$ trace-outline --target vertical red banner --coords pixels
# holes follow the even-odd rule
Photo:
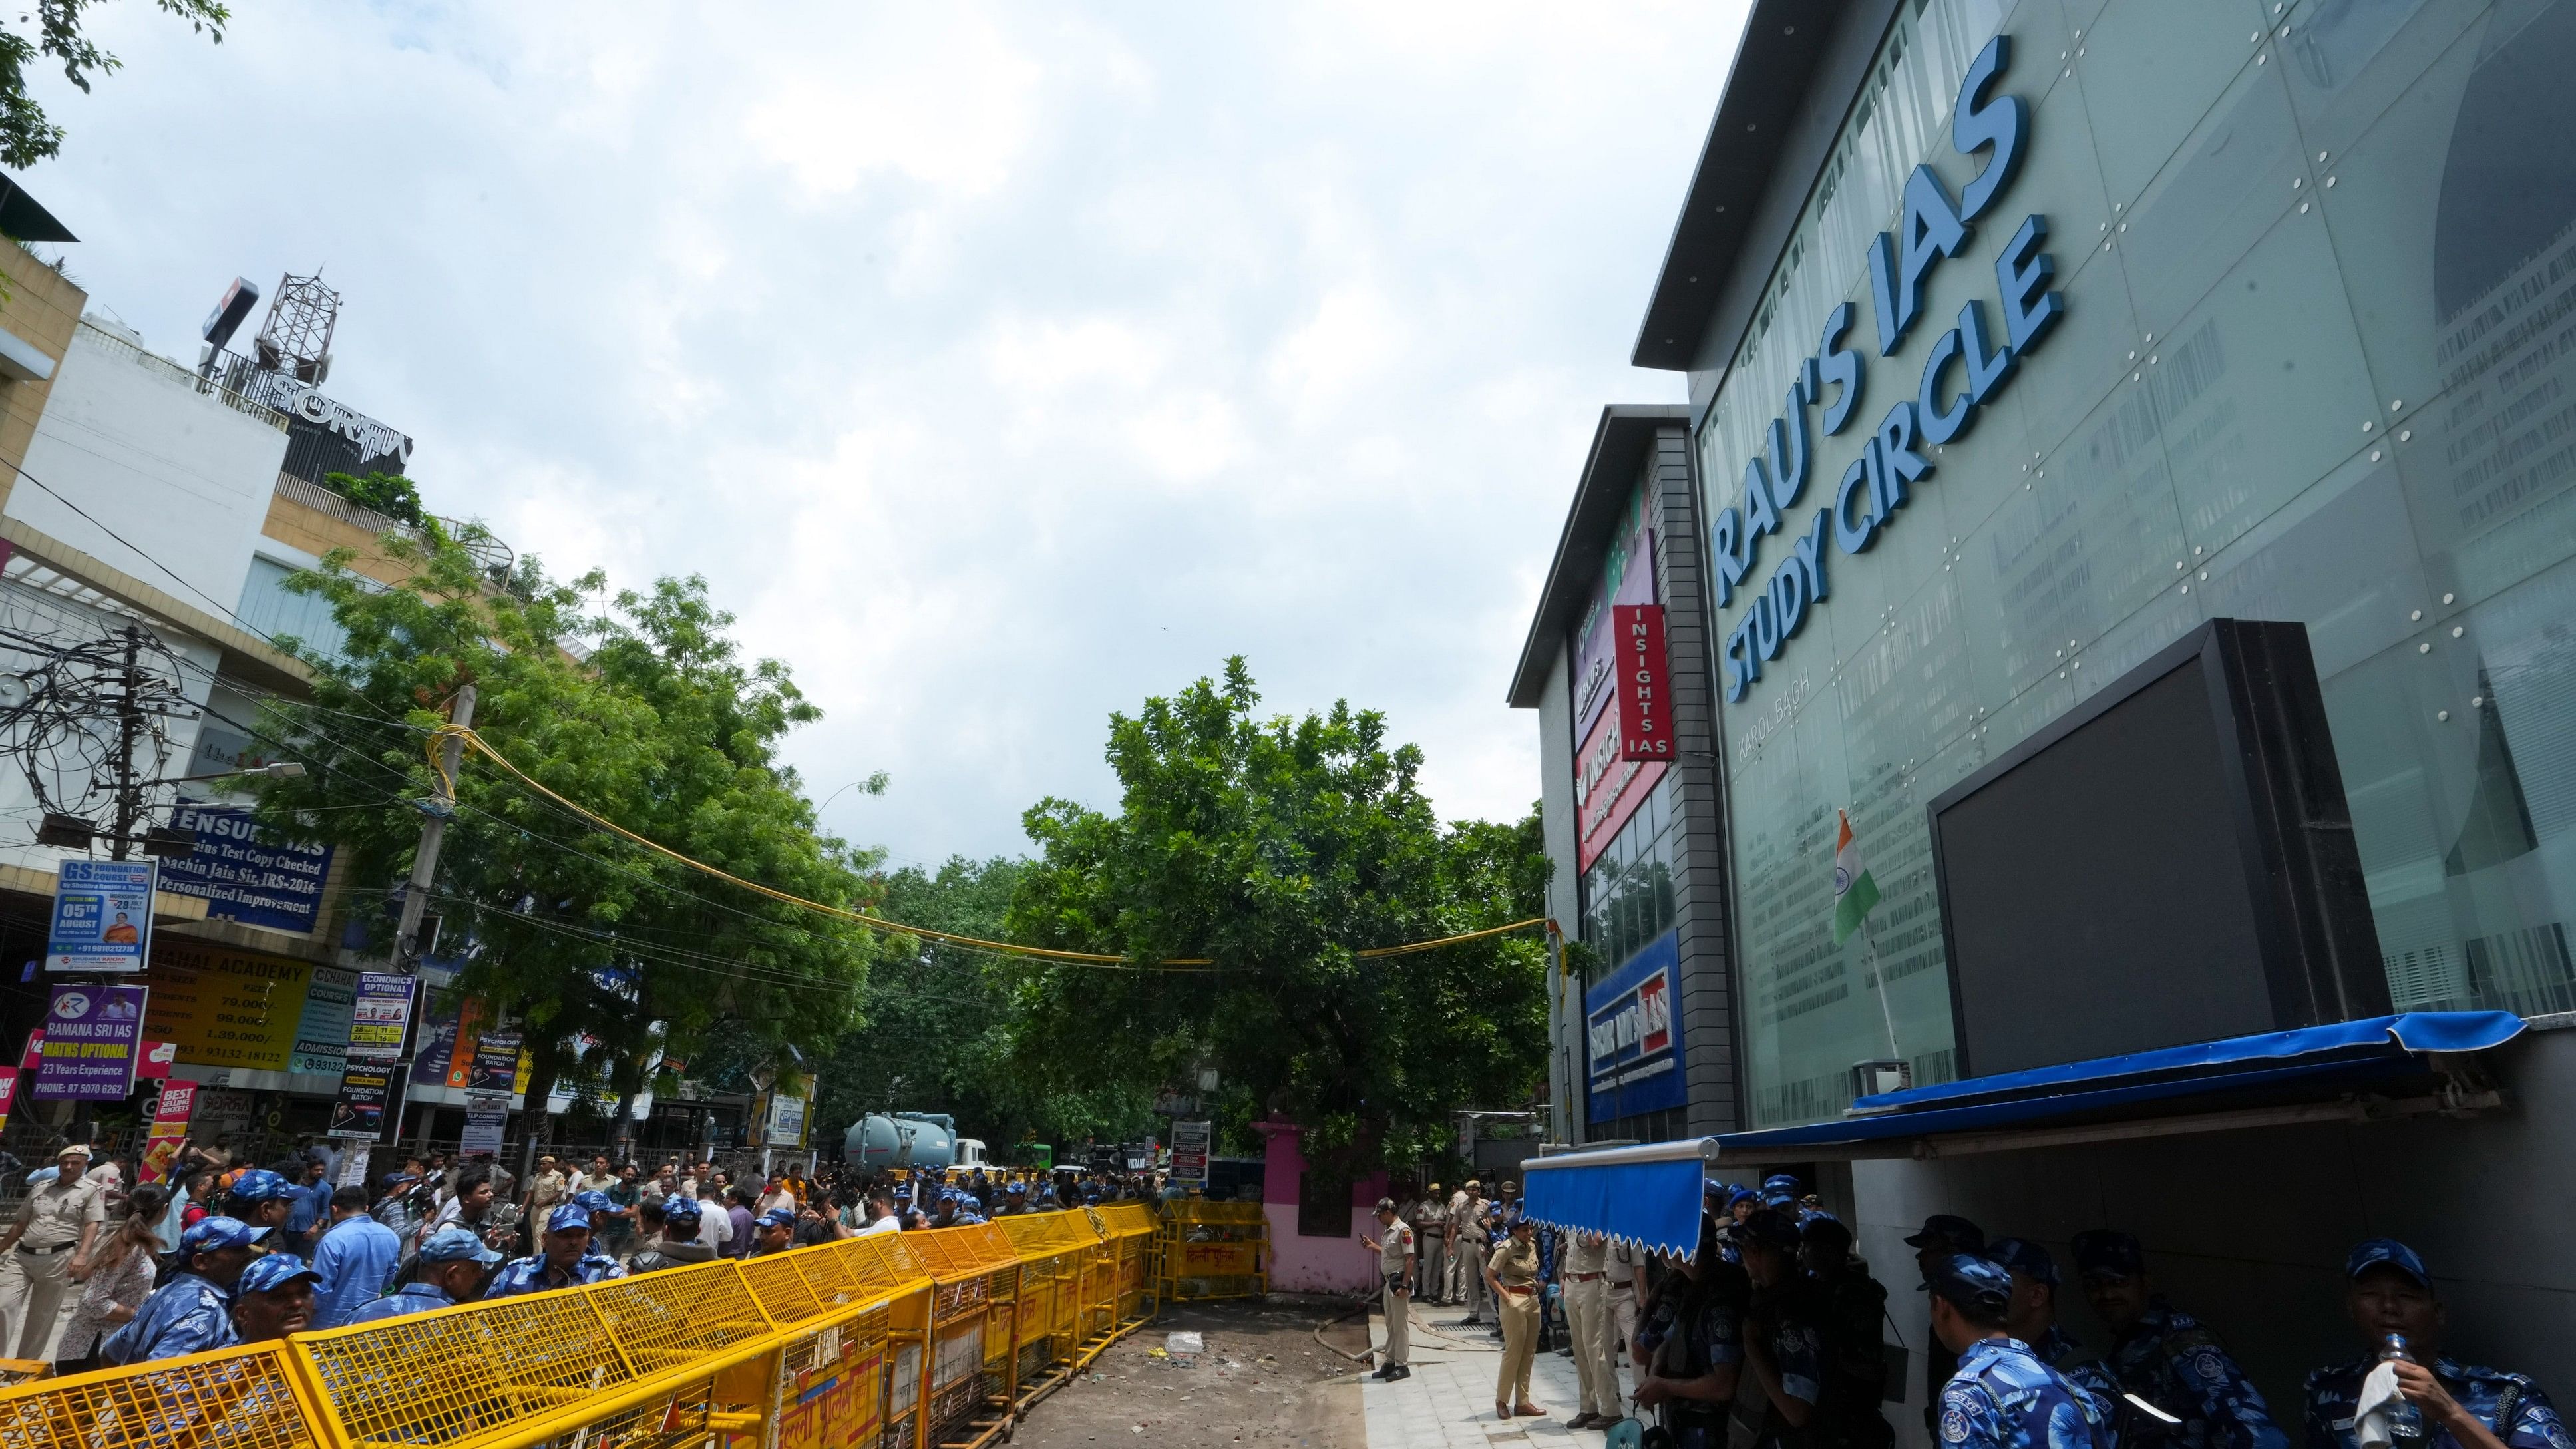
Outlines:
[[[1668,671],[1663,607],[1655,604],[1614,605],[1612,623],[1618,672],[1615,702],[1619,712],[1618,731],[1623,761],[1670,761],[1675,755],[1667,682]]]

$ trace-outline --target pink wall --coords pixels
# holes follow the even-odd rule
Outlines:
[[[1381,1172],[1352,1184],[1347,1232],[1338,1237],[1301,1237],[1297,1230],[1305,1162],[1296,1124],[1275,1120],[1254,1124],[1267,1138],[1264,1197],[1273,1253],[1271,1287],[1282,1292],[1333,1293],[1365,1290],[1377,1283],[1377,1258],[1358,1241],[1362,1233],[1374,1234],[1373,1207],[1386,1192],[1387,1176]]]

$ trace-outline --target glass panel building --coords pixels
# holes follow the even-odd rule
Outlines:
[[[1688,375],[1689,403],[1669,425],[1688,482],[1657,520],[1676,755],[1600,851],[1580,830],[1582,616],[1602,589],[1624,499],[1657,467],[1595,444],[1510,696],[1540,716],[1556,916],[1582,944],[1557,995],[1557,1128],[1570,1144],[1753,1130],[1842,1119],[1861,1064],[1901,1062],[1919,1087],[1959,1074],[1928,806],[2213,618],[2297,623],[2311,648],[2390,997],[2398,1011],[2503,1010],[2543,1028],[2516,1069],[2537,1104],[2575,1076],[2576,959],[2576,288],[2576,0],[1758,0],[1650,297],[1632,361]],[[2145,1231],[2188,1285],[2206,1203],[2160,1178],[2221,1162],[2282,1207],[2204,1254],[2203,1303],[2320,1273],[2362,1229],[2416,1234],[2480,1280],[2489,1322],[2563,1314],[2576,1263],[2538,1236],[2407,1224],[2405,1207],[2310,1190],[2356,1145],[2324,1132],[1967,1171],[1915,1163],[1812,1170],[1878,1262],[1902,1261],[1901,1224],[1928,1211],[1990,1212],[2045,1242],[2108,1219]],[[1598,1111],[1643,1035],[1601,1028],[1599,991],[1672,931],[1681,1102],[1664,1115]],[[2405,1139],[2446,1171],[2565,1173],[2570,1161],[2537,1109],[2523,1126]],[[1836,931],[1836,849],[1843,824],[1880,897],[1856,930]],[[2305,1321],[2257,1369],[2278,1399],[2296,1392]]]

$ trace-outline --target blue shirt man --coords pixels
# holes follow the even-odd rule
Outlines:
[[[1944,1386],[1936,1404],[1935,1437],[1948,1449],[2109,1449],[2108,1425],[2097,1401],[2041,1361],[2028,1344],[2011,1337],[2006,1327],[2012,1296],[2012,1276],[2004,1267],[1981,1257],[1955,1254],[1926,1268],[1934,1337],[1958,1359],[1958,1368]]]
[[[2515,1449],[2570,1449],[2572,1439],[2547,1396],[2525,1375],[2459,1363],[2440,1352],[2446,1316],[2422,1259],[2408,1245],[2385,1238],[2361,1242],[2347,1258],[2347,1311],[2372,1351],[2349,1363],[2312,1372],[2305,1381],[2307,1449],[2359,1449],[2355,1415],[2362,1381],[2378,1363],[2378,1350],[2391,1334],[2401,1335],[2413,1364],[2397,1365],[2401,1391],[2416,1406],[2424,1424],[2426,1449],[2490,1449],[2490,1441]]]
[[[613,1258],[590,1250],[590,1217],[587,1209],[573,1202],[554,1208],[548,1218],[541,1253],[509,1261],[495,1276],[485,1296],[494,1298],[556,1290],[625,1276],[625,1271]]]
[[[473,1230],[453,1226],[439,1230],[423,1243],[418,1255],[418,1280],[365,1305],[346,1320],[350,1324],[362,1324],[449,1307],[480,1298],[494,1266],[501,1262],[503,1254],[489,1248]]]
[[[232,1290],[255,1255],[256,1229],[230,1217],[207,1217],[183,1233],[180,1251],[185,1267],[147,1297],[137,1315],[102,1341],[98,1349],[103,1362],[117,1366],[175,1357],[234,1345],[238,1340],[231,1318]]]
[[[368,1195],[362,1187],[338,1188],[332,1199],[333,1219],[316,1249],[312,1261],[317,1278],[314,1325],[318,1330],[338,1327],[381,1295],[399,1263],[402,1249],[398,1234],[368,1215]]]
[[[328,1223],[334,1190],[316,1165],[306,1181],[292,1186],[291,1208],[287,1228],[290,1234],[299,1236],[309,1233],[320,1223]]]
[[[2088,1303],[2116,1335],[2109,1364],[2119,1387],[2182,1421],[2169,1438],[2180,1449],[2287,1449],[2286,1437],[2273,1421],[2265,1401],[2211,1330],[2153,1293],[2138,1239],[2124,1231],[2094,1230],[2078,1234],[2071,1244]]]

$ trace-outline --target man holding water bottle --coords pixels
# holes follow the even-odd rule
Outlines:
[[[2441,1352],[2446,1315],[2421,1258],[2402,1242],[2381,1237],[2358,1244],[2347,1258],[2348,1312],[2368,1343],[2369,1353],[2345,1365],[2311,1372],[2305,1384],[2308,1449],[2359,1449],[2365,1400],[2392,1449],[2570,1449],[2572,1440],[2546,1395],[2525,1375],[2458,1363]],[[2382,1364],[2389,1365],[2398,1399],[2385,1401],[2366,1382]]]

